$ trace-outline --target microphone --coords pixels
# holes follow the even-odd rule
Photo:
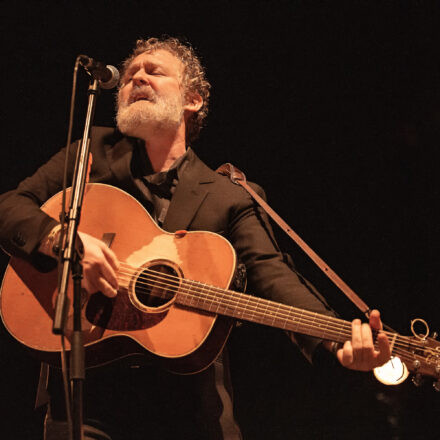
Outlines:
[[[100,87],[104,89],[112,89],[118,84],[120,76],[117,68],[111,65],[106,65],[103,63],[87,56],[88,55],[79,55],[78,57],[80,63],[93,78],[99,80]]]

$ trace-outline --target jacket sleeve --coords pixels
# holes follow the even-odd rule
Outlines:
[[[47,270],[52,268],[52,259],[42,254],[37,251],[40,242],[58,222],[43,212],[39,207],[48,199],[62,189],[64,167],[66,150],[62,149],[30,177],[21,182],[17,188],[0,196],[0,244],[5,251],[11,255],[19,257],[31,263],[39,270]],[[73,169],[76,147],[75,143],[70,149],[69,158],[69,170]],[[68,178],[70,183],[72,171],[70,171]]]
[[[242,195],[235,204],[232,213],[228,235],[240,259],[246,266],[249,285],[258,295],[277,302],[331,316],[335,315],[324,299],[311,284],[286,264],[285,260],[276,243],[268,217],[264,210],[246,193]],[[316,348],[322,341],[317,338],[296,334],[290,336],[297,342],[306,358],[311,361]],[[258,194],[265,199],[264,191],[258,185],[253,185]]]

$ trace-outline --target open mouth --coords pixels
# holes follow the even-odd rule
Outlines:
[[[149,97],[145,95],[130,96],[128,103],[130,105],[136,102],[141,101],[148,101],[152,102],[153,101],[152,97]]]
[[[134,103],[140,101],[150,101],[150,99],[146,97],[142,97],[143,96],[139,97],[135,97],[130,100],[130,103]]]

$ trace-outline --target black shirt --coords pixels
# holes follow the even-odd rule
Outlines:
[[[138,143],[138,147],[136,152],[133,156],[133,161],[132,166],[134,179],[136,184],[150,203],[147,207],[150,214],[159,226],[162,226],[168,210],[172,196],[178,183],[180,177],[187,163],[188,153],[189,149],[181,156],[176,160],[168,170],[160,172],[154,172],[144,146],[143,143]]]

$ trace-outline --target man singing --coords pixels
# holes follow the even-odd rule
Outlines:
[[[93,159],[89,181],[113,185],[131,194],[145,207],[158,225],[166,231],[189,230],[211,231],[225,236],[235,249],[238,258],[246,267],[249,290],[256,295],[281,303],[332,316],[332,312],[321,297],[312,290],[307,283],[288,266],[278,248],[266,215],[244,189],[210,169],[197,156],[189,146],[197,138],[208,111],[210,85],[200,62],[191,47],[174,38],[138,40],[132,54],[123,63],[117,101],[117,129],[93,128],[91,147]],[[153,373],[151,366],[134,369],[124,365],[98,368],[88,375],[85,400],[86,438],[144,438],[241,439],[241,433],[234,419],[226,349],[220,358],[202,372],[193,375],[166,377],[170,384],[157,395],[144,398],[164,403],[163,413],[169,412],[168,423],[147,422],[154,428],[142,434],[136,421],[153,419],[156,414],[139,395],[151,391],[141,380],[163,380],[165,373]],[[47,270],[56,257],[54,250],[61,225],[38,208],[49,198],[61,190],[65,152],[64,148],[13,191],[3,195],[0,200],[0,243],[6,251],[29,262],[40,270]],[[386,362],[391,354],[386,336],[380,332],[377,338],[378,350],[374,348],[371,328],[381,329],[380,313],[372,311],[369,325],[354,319],[352,326],[352,338],[340,347],[331,342],[296,334],[291,336],[311,362],[318,352],[326,350],[345,367],[356,370],[368,371]],[[118,295],[118,273],[121,264],[116,254],[99,238],[80,232],[84,249],[83,266],[83,287],[90,295],[99,292],[112,299]],[[66,438],[63,406],[58,375],[53,371],[50,385],[51,401],[45,429],[46,440]],[[71,181],[76,150],[76,143],[70,150],[68,177]],[[129,386],[120,392],[121,381],[130,382]],[[253,185],[259,194],[265,196],[261,187]],[[123,422],[127,418],[131,421],[129,426]],[[130,213],[126,213],[129,228]]]

